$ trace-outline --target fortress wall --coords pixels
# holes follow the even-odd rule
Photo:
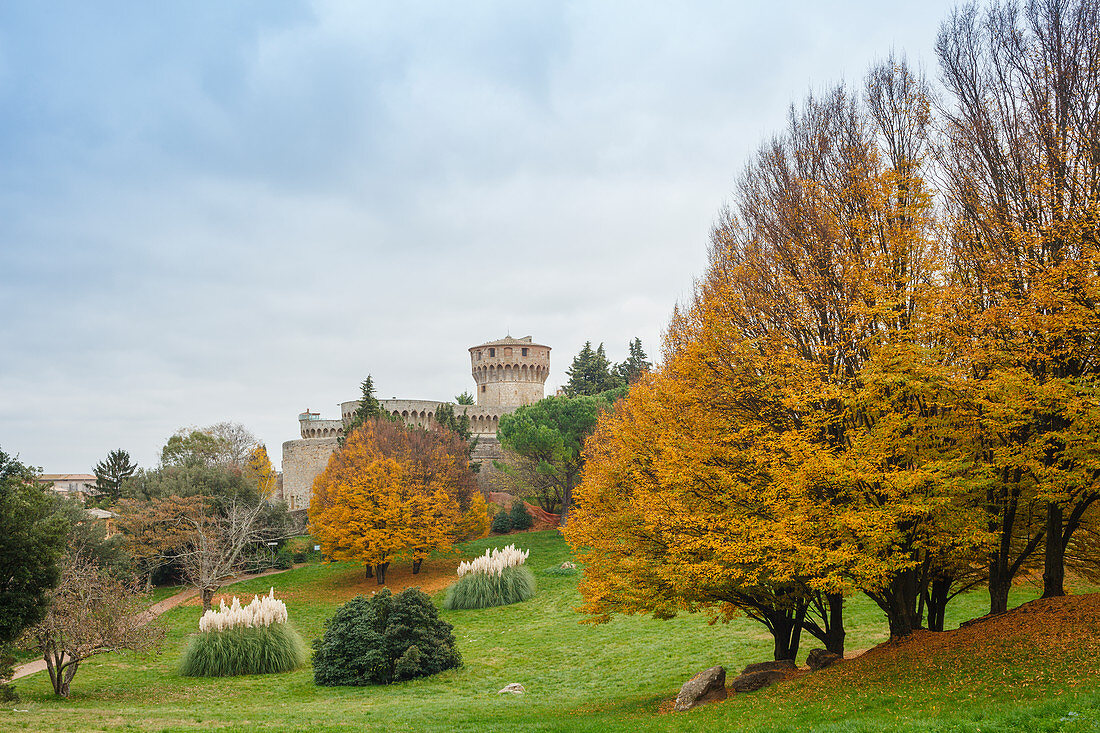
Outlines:
[[[300,420],[300,433],[302,438],[317,438],[336,437],[343,433],[343,421],[339,420],[324,420],[315,419],[311,420]]]
[[[282,448],[283,477],[282,482],[282,496],[291,510],[308,508],[314,479],[323,472],[332,453],[336,450],[337,442],[335,437],[295,440],[284,442]]]
[[[532,404],[543,399],[544,386],[542,382],[525,382],[504,381],[500,382],[489,382],[481,385],[479,395],[485,405],[500,405],[519,406]],[[514,410],[513,406],[508,411]]]

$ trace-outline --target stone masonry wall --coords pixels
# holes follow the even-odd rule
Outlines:
[[[308,509],[314,480],[325,468],[331,455],[337,449],[337,438],[316,438],[285,441],[282,447],[282,496],[291,510]]]

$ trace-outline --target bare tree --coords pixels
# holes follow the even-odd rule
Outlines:
[[[142,611],[141,595],[133,584],[124,583],[93,562],[71,553],[63,562],[61,582],[50,594],[48,612],[42,621],[27,631],[27,635],[43,654],[55,693],[68,698],[70,684],[82,661],[98,654],[127,649],[143,652],[158,650],[165,636],[165,628]]]
[[[240,423],[227,421],[223,421],[207,427],[201,431],[220,441],[223,446],[220,458],[224,465],[244,468],[247,464],[252,452],[260,443],[254,434]]]
[[[178,556],[187,582],[201,592],[204,610],[211,610],[213,597],[224,581],[239,571],[247,547],[266,538],[268,530],[260,520],[265,507],[262,502],[253,504],[232,500],[218,511],[207,501],[200,512],[180,513],[178,521],[186,530],[184,548]]]

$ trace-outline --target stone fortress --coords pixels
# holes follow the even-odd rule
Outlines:
[[[470,419],[470,429],[479,440],[472,459],[483,463],[479,481],[484,481],[491,472],[491,461],[503,456],[496,435],[500,417],[521,407],[543,399],[545,382],[550,372],[550,347],[533,342],[531,337],[516,338],[508,337],[469,348],[471,372],[476,385],[476,405],[455,405],[455,415],[467,414]],[[358,406],[358,399],[340,404],[341,419],[326,419],[308,410],[299,415],[300,438],[282,443],[282,482],[275,496],[286,501],[290,510],[308,509],[314,479],[322,472]],[[412,426],[428,428],[435,424],[434,415],[443,402],[411,399],[378,400],[383,409]]]

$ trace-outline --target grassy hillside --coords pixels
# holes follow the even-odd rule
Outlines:
[[[534,600],[509,607],[441,613],[454,627],[465,665],[436,677],[380,688],[317,688],[309,668],[282,675],[220,679],[181,678],[174,671],[188,634],[194,632],[201,608],[182,605],[163,616],[170,629],[164,654],[153,659],[111,654],[83,665],[74,681],[71,700],[53,699],[44,673],[17,682],[23,702],[0,711],[0,730],[99,730],[129,727],[144,730],[242,729],[348,731],[365,729],[394,730],[624,731],[645,730],[853,731],[1100,730],[1100,688],[1096,661],[1100,646],[1100,596],[1032,603],[1010,615],[941,634],[920,633],[901,644],[882,646],[838,668],[803,676],[775,688],[682,714],[662,714],[682,683],[697,670],[720,663],[733,672],[745,664],[770,658],[770,637],[758,626],[743,619],[710,627],[704,617],[681,617],[667,622],[634,616],[598,626],[578,625],[576,577],[549,577],[538,572],[568,559],[568,548],[554,530],[467,543],[463,548],[466,557],[512,542],[532,552],[528,564],[535,572],[540,587]],[[376,588],[357,565],[339,564],[310,566],[234,585],[230,592],[249,597],[272,586],[287,603],[292,622],[308,640],[320,635],[324,622],[345,599]],[[885,640],[886,629],[878,611],[864,599],[854,598],[848,610],[849,649],[869,648]],[[392,586],[420,582],[439,600],[458,560],[435,560],[416,578],[400,567],[391,572]],[[949,609],[948,628],[980,614],[987,599],[980,593],[963,598]],[[495,694],[509,682],[521,682],[529,692],[523,697]],[[1025,587],[1012,600],[1018,604],[1036,595]]]

